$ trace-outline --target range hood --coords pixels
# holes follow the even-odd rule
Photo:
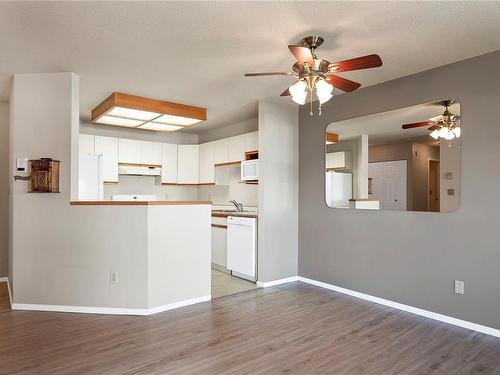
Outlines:
[[[126,175],[147,176],[160,176],[161,174],[161,167],[139,166],[119,166],[118,170],[118,174],[121,175]]]

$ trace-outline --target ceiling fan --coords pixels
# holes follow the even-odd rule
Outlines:
[[[297,81],[284,91],[280,96],[292,96],[293,101],[301,105],[305,104],[308,92],[311,96],[315,90],[320,104],[319,113],[321,116],[321,105],[332,98],[332,92],[334,87],[346,92],[352,92],[361,86],[361,84],[338,76],[337,73],[378,67],[382,66],[382,60],[378,55],[374,54],[336,62],[332,63],[326,60],[320,59],[316,56],[315,51],[324,41],[323,37],[317,35],[304,38],[296,45],[289,45],[288,48],[295,57],[297,61],[292,67],[292,72],[246,73],[245,77],[282,75],[295,77]]]
[[[433,117],[426,121],[401,125],[403,129],[409,129],[427,126],[431,126],[427,129],[431,131],[430,136],[437,140],[440,138],[450,141],[461,136],[460,120],[460,116],[453,113],[448,108],[455,103],[455,100],[445,100],[438,103],[446,108],[443,114]]]

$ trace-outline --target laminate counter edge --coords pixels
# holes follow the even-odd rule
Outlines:
[[[134,206],[143,205],[147,206],[162,205],[212,205],[212,201],[71,201],[69,205],[89,205],[93,206],[114,205],[126,205],[124,206],[130,205]]]

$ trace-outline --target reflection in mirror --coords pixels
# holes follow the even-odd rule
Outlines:
[[[325,136],[326,150],[326,201],[329,207],[340,208],[440,212],[452,212],[458,209],[460,190],[460,147],[461,131],[459,103],[452,100],[443,100],[363,117],[356,118],[333,123],[328,126]]]

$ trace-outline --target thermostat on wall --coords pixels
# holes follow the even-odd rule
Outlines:
[[[28,172],[28,158],[17,158],[16,161],[16,172]]]

